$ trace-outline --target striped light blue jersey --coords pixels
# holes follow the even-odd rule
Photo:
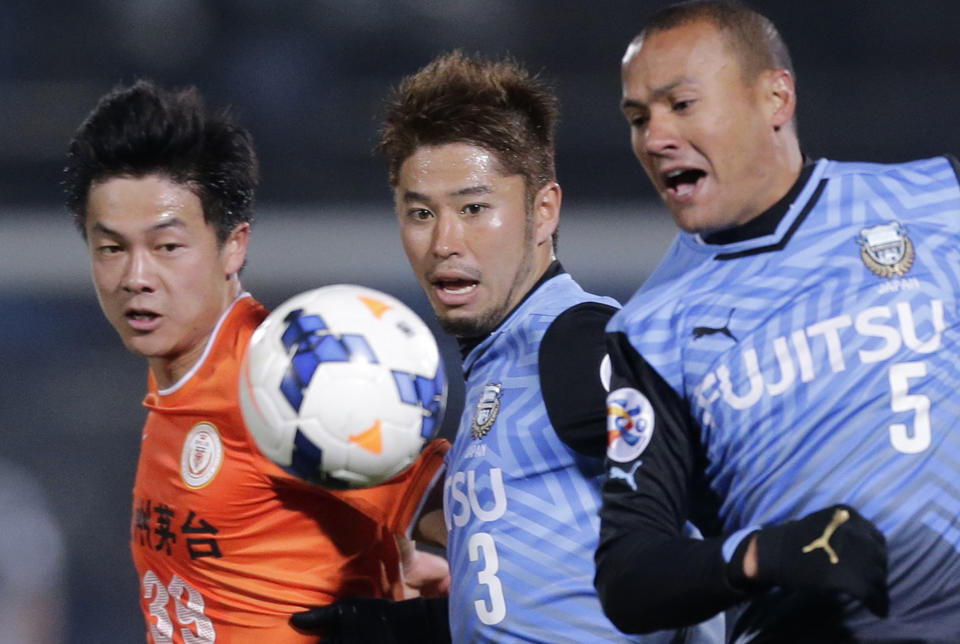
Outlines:
[[[878,526],[888,540],[891,616],[881,621],[853,601],[847,604],[844,622],[860,638],[911,637],[960,642],[960,253],[960,192],[956,172],[947,158],[892,165],[820,161],[773,234],[723,245],[707,244],[697,235],[680,233],[657,271],[608,325],[608,334],[621,334],[673,391],[697,427],[707,484],[718,501],[718,516],[725,532],[793,519],[836,503],[850,504]]]
[[[566,272],[545,281],[487,338],[470,352],[463,363],[466,380],[465,404],[458,433],[448,456],[443,506],[448,530],[448,557],[451,567],[450,614],[453,642],[546,642],[669,642],[674,635],[662,632],[646,639],[621,635],[604,615],[593,586],[594,567],[593,556],[598,540],[602,459],[581,456],[559,439],[549,420],[541,392],[538,352],[544,334],[559,314],[582,302],[598,302],[618,307],[615,301],[585,293]]]

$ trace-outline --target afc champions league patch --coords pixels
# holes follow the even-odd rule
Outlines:
[[[224,449],[219,433],[213,425],[208,423],[200,423],[191,429],[184,442],[181,457],[181,475],[186,485],[191,488],[200,488],[206,486],[216,476],[223,462]]]
[[[876,275],[887,278],[902,277],[913,265],[915,254],[913,243],[907,235],[905,226],[896,221],[862,229],[857,238],[861,251],[861,257],[866,266]]]
[[[476,440],[482,439],[489,431],[496,419],[500,409],[500,398],[502,389],[502,385],[498,383],[496,384],[487,384],[484,389],[474,415],[472,423],[471,432],[472,438]]]
[[[635,388],[619,388],[607,396],[607,430],[608,440],[607,457],[616,462],[628,462],[634,460],[643,452],[651,440],[655,424],[654,410],[648,399]]]

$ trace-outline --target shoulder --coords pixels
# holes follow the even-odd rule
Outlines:
[[[250,333],[268,316],[269,312],[261,303],[248,294],[244,294],[235,301],[227,316],[227,323],[243,332]]]
[[[589,301],[578,303],[561,312],[546,329],[539,348],[541,378],[553,379],[562,378],[581,369],[593,369],[605,355],[604,333],[607,325],[619,308],[604,302]]]
[[[264,306],[248,294],[244,294],[233,303],[222,321],[222,327],[217,334],[217,338],[220,350],[224,352],[233,354],[237,360],[241,359],[251,337],[256,329],[269,313]]]
[[[829,161],[825,173],[825,178],[834,178],[853,175],[884,177],[901,181],[907,183],[915,183],[919,185],[928,185],[932,182],[943,181],[953,184],[957,183],[960,172],[960,164],[952,153],[939,156],[895,163],[847,162]]]
[[[590,329],[600,320],[603,326],[619,305],[614,298],[587,293],[568,273],[561,273],[545,282],[530,295],[502,326],[506,334],[520,338],[528,348],[542,347],[543,341],[550,343],[567,340],[585,325]]]
[[[591,301],[576,304],[568,308],[557,316],[548,328],[544,337],[544,344],[575,342],[583,337],[584,333],[602,332],[611,317],[617,312],[618,308],[608,303]]]
[[[546,280],[529,295],[530,313],[547,313],[556,316],[579,303],[591,301],[604,303],[614,306],[619,306],[618,302],[612,298],[593,294],[586,291],[569,273],[561,272]]]
[[[822,201],[823,211],[829,215],[831,225],[812,229],[809,234],[826,237],[839,225],[867,228],[896,221],[911,227],[927,222],[933,229],[943,225],[950,226],[956,220],[955,213],[960,204],[960,166],[953,156],[940,156],[900,163],[883,164],[844,162],[830,162],[825,174],[831,185],[825,192]],[[850,205],[854,203],[886,204],[881,208],[870,206],[866,215]]]
[[[655,284],[645,283],[627,302],[622,309],[613,315],[605,330],[611,333],[620,332],[630,335],[643,333],[652,328],[673,328],[684,315],[684,311],[691,303],[700,297],[700,287],[704,280],[695,279],[700,272],[693,272],[693,274],[678,274],[668,280],[661,281]]]

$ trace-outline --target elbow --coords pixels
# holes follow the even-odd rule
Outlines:
[[[658,611],[646,601],[651,596],[643,588],[631,570],[622,566],[604,565],[598,558],[596,575],[594,582],[604,614],[617,629],[627,634],[639,634],[650,633],[663,628],[651,619]]]

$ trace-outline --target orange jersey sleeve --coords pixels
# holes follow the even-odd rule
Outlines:
[[[407,532],[423,496],[440,475],[446,442],[431,445],[416,464],[381,487],[334,493],[296,479],[262,457],[245,428],[238,404],[237,381],[243,352],[253,331],[268,312],[248,295],[237,300],[221,320],[198,364],[178,384],[160,391],[151,375],[144,404],[149,411],[144,428],[134,490],[131,546],[140,581],[141,605],[147,624],[147,642],[184,644],[245,643],[306,644],[317,639],[300,635],[287,624],[291,613],[349,596],[401,598],[402,585],[395,534]]]

